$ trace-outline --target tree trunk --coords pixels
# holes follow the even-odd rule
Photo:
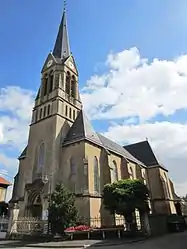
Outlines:
[[[146,212],[140,212],[141,227],[142,232],[148,235],[152,234],[151,233],[150,225],[149,222],[148,213]]]
[[[133,213],[131,213],[127,215],[127,214],[124,215],[126,226],[126,230],[130,235],[133,231]]]

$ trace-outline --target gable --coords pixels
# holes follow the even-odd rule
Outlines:
[[[145,141],[141,142],[124,146],[125,149],[135,157],[139,160],[143,162],[144,164],[148,166],[152,166],[159,165],[159,163],[156,158],[156,157],[153,152],[150,145],[149,145],[148,141]]]
[[[68,57],[65,61],[65,65],[71,70],[78,76],[78,71],[75,61],[74,57],[72,55]]]
[[[47,58],[41,71],[41,73],[46,70],[48,69],[55,64],[58,63],[57,59],[50,53]]]

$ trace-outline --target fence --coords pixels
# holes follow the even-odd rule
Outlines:
[[[13,233],[29,235],[32,234],[47,234],[48,230],[48,223],[46,220],[42,220],[37,218],[29,217],[22,217],[12,223],[12,231]],[[81,217],[81,224],[85,224],[90,226],[93,228],[101,228],[103,227],[102,223],[103,223],[100,217],[98,217],[87,219],[85,217]],[[126,226],[125,224],[124,217],[120,216],[116,216],[115,218],[115,222],[109,227],[123,226],[126,231]],[[2,230],[7,230],[8,226],[8,219],[4,220],[3,219],[1,223],[0,221],[0,229],[2,226]],[[140,217],[136,215],[136,219],[137,229],[140,230],[141,228]]]
[[[0,219],[0,232],[7,232],[8,228],[9,218],[5,216],[1,216]]]
[[[47,230],[48,226],[47,222],[42,220],[30,217],[21,217],[23,218],[19,218],[19,220],[16,220],[13,225],[13,230],[15,233],[22,234],[36,234],[47,233]]]

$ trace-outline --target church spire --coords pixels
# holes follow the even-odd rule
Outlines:
[[[58,33],[55,44],[53,52],[53,55],[57,58],[66,58],[71,54],[70,49],[68,34],[67,22],[66,17],[66,1],[64,0],[64,5],[63,16],[60,25]]]

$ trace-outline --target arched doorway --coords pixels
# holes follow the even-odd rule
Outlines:
[[[41,218],[42,216],[42,203],[40,194],[36,193],[38,192],[33,191],[29,194],[28,199],[28,210],[29,216],[37,218]]]

